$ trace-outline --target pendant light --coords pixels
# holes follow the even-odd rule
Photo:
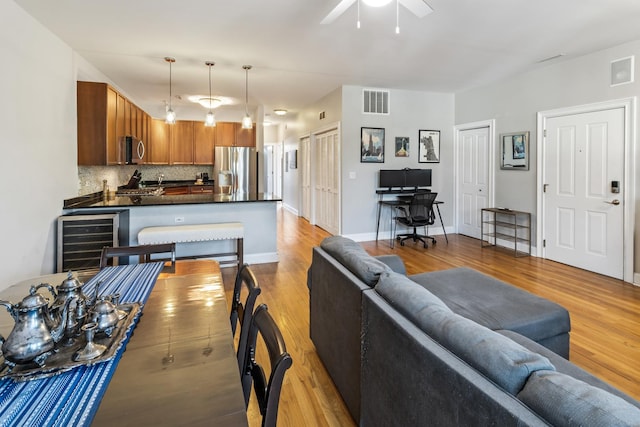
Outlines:
[[[175,61],[175,58],[165,57],[165,61],[169,63],[170,70],[169,77],[169,101],[167,106],[165,123],[170,124],[175,124],[176,118],[175,112],[172,109],[171,103],[172,99],[172,65]]]
[[[205,126],[210,127],[216,127],[216,122],[215,115],[213,112],[213,101],[211,89],[211,69],[216,63],[207,61],[205,64],[208,66],[209,70],[209,111],[206,116],[205,122]]]
[[[245,71],[246,76],[245,99],[245,115],[242,120],[242,129],[252,129],[253,126],[251,118],[248,111],[248,71],[253,67],[250,65],[244,65],[243,68]]]

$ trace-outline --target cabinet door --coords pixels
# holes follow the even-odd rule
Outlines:
[[[255,130],[255,124],[252,129],[243,129],[240,123],[234,123],[235,127],[235,134],[236,146],[249,147],[256,147]]]
[[[132,135],[131,122],[131,105],[130,101],[125,98],[124,99],[124,122],[125,130],[124,128],[125,135]]]
[[[204,124],[199,122],[194,122],[194,164],[205,165],[213,165],[214,159],[214,148],[215,144],[216,128],[204,126]]]
[[[190,191],[188,186],[176,186],[174,187],[165,187],[164,190],[164,194],[167,195],[184,195],[189,194]]]
[[[125,98],[121,95],[117,93],[117,98],[116,102],[117,104],[116,111],[117,109],[116,124],[116,136],[118,139],[126,135],[125,116]]]
[[[153,164],[169,164],[169,125],[166,124],[164,120],[158,119],[151,119],[151,133],[150,144],[146,144],[149,151],[149,162]]]
[[[194,136],[194,129],[192,121],[178,121],[173,125],[171,125],[170,134],[170,164],[193,164],[194,160],[193,146]]]
[[[216,133],[215,142],[216,146],[234,146],[236,134],[235,133],[235,124],[232,122],[218,122],[215,128],[216,130],[215,135]]]
[[[122,162],[120,154],[120,148],[118,144],[118,138],[116,130],[117,106],[117,93],[111,88],[107,86],[107,97],[106,101],[107,105],[106,130],[106,142],[107,164],[110,165],[118,164]]]
[[[107,165],[107,84],[85,82],[77,82],[77,157],[78,165]]]

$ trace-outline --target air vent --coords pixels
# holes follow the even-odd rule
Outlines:
[[[389,97],[390,95],[388,90],[364,89],[363,92],[363,113],[368,114],[380,114],[389,115]]]

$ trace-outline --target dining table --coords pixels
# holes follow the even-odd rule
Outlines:
[[[138,302],[141,306],[140,313],[113,358],[104,362],[75,368],[56,375],[24,381],[5,377],[0,380],[0,426],[134,426],[146,425],[163,426],[190,425],[247,426],[248,422],[230,324],[226,298],[219,265],[215,260],[179,260],[170,269],[160,262],[105,267],[82,287],[87,296],[98,286],[106,293],[120,293],[120,303]],[[0,299],[20,295],[21,287],[16,286],[0,291]],[[0,331],[5,335],[10,322],[5,315],[0,315]],[[37,284],[39,280],[21,282],[23,296],[28,294],[29,284]],[[60,275],[49,275],[48,279],[60,279]]]

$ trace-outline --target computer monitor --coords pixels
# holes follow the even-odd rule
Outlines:
[[[379,170],[379,187],[384,188],[405,187],[405,170]]]
[[[432,187],[432,169],[405,169],[405,187]]]

